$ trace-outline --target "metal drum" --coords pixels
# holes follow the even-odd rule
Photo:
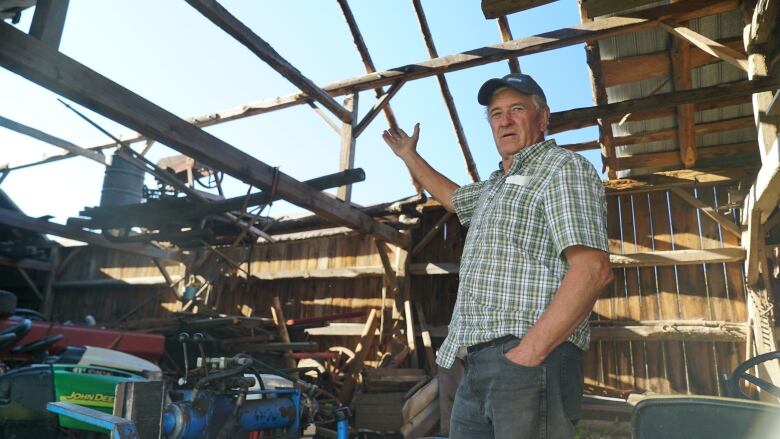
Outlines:
[[[111,165],[106,167],[101,195],[100,206],[111,206],[141,203],[142,199],[144,176],[144,172],[132,165],[119,154],[115,153],[112,156]]]

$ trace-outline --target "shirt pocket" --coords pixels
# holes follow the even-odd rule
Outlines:
[[[528,184],[519,185],[506,182],[497,197],[497,216],[495,224],[501,224],[502,232],[517,245],[526,248],[533,241],[538,240],[540,220],[542,216],[538,208],[541,204],[540,185],[532,179]]]

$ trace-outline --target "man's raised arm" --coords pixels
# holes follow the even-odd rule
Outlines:
[[[392,129],[384,131],[382,137],[394,152],[408,167],[413,178],[440,203],[447,211],[454,212],[452,197],[453,193],[459,186],[430,166],[430,164],[421,157],[416,150],[420,129],[420,123],[416,123],[411,137],[402,129]]]

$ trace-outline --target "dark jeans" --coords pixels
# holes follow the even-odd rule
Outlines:
[[[537,367],[527,367],[515,364],[505,357],[505,352],[519,344],[519,339],[512,337],[503,341],[468,354],[464,360],[465,372],[457,391],[453,408],[450,430],[450,438],[459,439],[558,439],[571,438],[575,431],[574,426],[581,416],[581,408],[583,388],[583,374],[582,351],[572,343],[567,342],[560,345]]]

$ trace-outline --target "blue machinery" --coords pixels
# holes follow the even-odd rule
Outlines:
[[[290,438],[298,438],[301,425],[301,394],[299,389],[276,389],[256,391],[250,393],[264,395],[263,399],[245,401],[242,395],[237,399],[209,391],[198,392],[193,396],[193,391],[184,391],[178,392],[185,398],[167,405],[162,417],[162,436],[171,439],[202,439],[216,437],[227,428],[245,432],[281,429],[287,429]],[[140,439],[134,423],[126,419],[110,415],[82,406],[60,402],[48,403],[47,409],[52,412],[109,430],[113,439]],[[345,410],[336,410],[338,439],[348,439],[348,422]]]
[[[178,392],[183,398],[181,401],[168,404],[163,414],[162,425],[162,435],[171,439],[196,439],[214,437],[225,429],[238,430],[244,432],[285,428],[291,433],[289,437],[296,438],[300,429],[301,417],[301,394],[299,389],[256,390],[251,394],[259,394],[265,398],[246,402],[241,395],[238,399],[209,391],[194,392],[189,390]]]

